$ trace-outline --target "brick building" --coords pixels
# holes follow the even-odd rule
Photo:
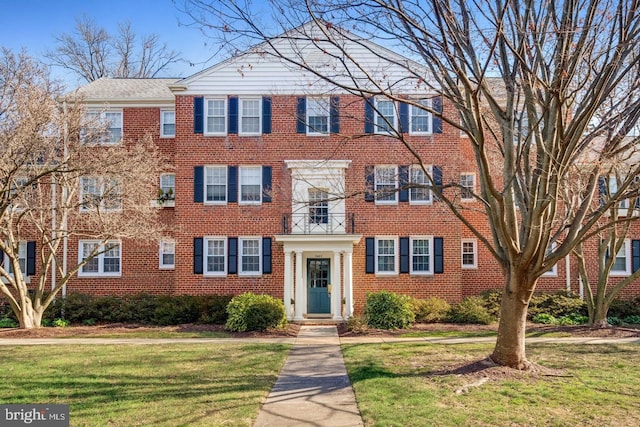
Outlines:
[[[102,253],[90,271],[81,271],[66,291],[102,294],[125,294],[143,292],[178,294],[210,294],[267,293],[284,300],[289,319],[297,320],[317,316],[341,320],[362,309],[367,292],[389,290],[422,298],[436,296],[454,302],[487,289],[503,287],[502,271],[486,249],[426,187],[406,188],[405,184],[430,184],[424,172],[430,172],[436,185],[454,180],[462,185],[458,200],[477,227],[489,231],[480,213],[482,207],[470,194],[478,189],[472,149],[458,130],[430,114],[406,104],[376,97],[367,99],[344,92],[291,66],[251,50],[185,79],[100,79],[80,89],[88,109],[109,119],[114,141],[150,134],[168,160],[166,172],[159,177],[161,216],[171,232],[160,242],[118,241],[118,251]],[[393,82],[401,96],[418,100],[449,117],[457,117],[453,107],[436,95],[402,83],[404,68],[373,61],[364,49],[353,46],[353,55],[360,55],[385,82]],[[544,275],[539,282],[540,290],[581,290],[575,260],[569,258]],[[630,274],[637,240],[629,240],[621,254],[620,275]],[[397,139],[389,136],[389,126],[398,127],[419,156],[421,162]],[[82,257],[83,241],[70,242],[70,257]],[[399,62],[408,60],[377,46],[383,56]],[[323,61],[311,52],[308,61]],[[633,285],[628,292],[637,293],[640,287]]]

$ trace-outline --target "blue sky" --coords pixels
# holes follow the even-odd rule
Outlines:
[[[170,48],[181,52],[184,58],[198,65],[190,66],[185,62],[174,66],[166,73],[168,77],[181,77],[190,75],[218,62],[221,58],[210,59],[214,51],[206,46],[211,43],[198,29],[185,26],[189,18],[180,13],[171,0],[4,0],[2,6],[0,16],[0,45],[17,52],[24,47],[31,56],[40,58],[45,51],[55,46],[55,35],[62,33],[72,33],[77,18],[86,14],[98,25],[115,34],[119,22],[130,20],[133,29],[138,35],[154,33],[159,34],[161,41],[167,43]],[[52,70],[55,77],[63,78],[70,86],[76,85],[76,79],[71,79],[60,70]]]

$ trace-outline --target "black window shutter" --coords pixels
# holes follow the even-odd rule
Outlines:
[[[364,195],[365,201],[369,202],[373,202],[375,199],[375,166],[365,166],[365,181],[366,187]]]
[[[374,133],[374,103],[375,101],[373,97],[371,97],[364,100],[364,108],[365,112],[364,123],[364,129],[365,133],[370,134]]]
[[[194,133],[198,134],[198,133],[202,134],[204,127],[204,97],[194,97]]]
[[[204,166],[194,166],[194,202],[198,203],[202,203],[204,200]]]
[[[272,97],[262,97],[262,134],[270,134],[272,131]]]
[[[27,255],[26,270],[27,268],[26,275],[31,276],[35,275],[36,265],[36,241],[27,241]]]
[[[444,273],[444,264],[443,241],[443,237],[434,237],[434,274],[440,274]]]
[[[238,201],[238,166],[229,166],[227,172],[227,202],[234,203]]]
[[[432,121],[433,133],[442,133],[443,129],[442,118],[434,115]],[[442,97],[439,96],[432,99],[432,107],[435,112],[442,115]]]
[[[269,203],[267,202],[272,202],[272,166],[262,166],[262,202]]]
[[[193,268],[194,274],[203,274],[203,266],[204,262],[203,253],[203,238],[199,237],[194,239],[193,262]]]
[[[607,181],[606,177],[600,176],[598,179],[599,200],[601,206],[605,204],[605,196],[606,198],[608,192],[607,189]]]
[[[369,237],[365,238],[366,262],[366,273],[371,274],[375,273],[375,238]]]
[[[440,192],[442,191],[443,181],[442,168],[439,166],[435,166],[435,164],[432,168],[432,177],[434,182],[434,186],[436,191]],[[434,200],[438,200],[438,196],[434,196]]]
[[[264,237],[262,240],[262,258],[263,256],[262,265],[262,270],[263,274],[272,274],[272,254],[271,250],[272,244],[272,239],[269,237]]]
[[[238,134],[238,97],[229,97],[228,102],[228,134]]]
[[[400,188],[399,193],[399,202],[409,202],[409,191],[408,187],[409,181],[409,166],[403,165],[398,167],[399,175],[399,184]]]
[[[399,239],[400,249],[400,273],[410,273],[410,258],[409,243],[410,241],[408,237],[402,237]]]
[[[306,97],[297,97],[296,116],[297,120],[296,125],[296,133],[306,133]]]
[[[228,237],[228,274],[237,274],[238,262],[238,238],[234,237]]]
[[[339,113],[340,97],[332,97],[330,101],[330,133],[340,133],[340,117]]]
[[[632,245],[631,247],[632,259],[632,272],[636,272],[640,267],[640,240],[633,240],[631,241]]]
[[[408,133],[409,131],[409,106],[408,104],[404,102],[400,102],[399,107],[399,114],[401,130],[401,133]]]
[[[4,253],[0,248],[0,264],[3,264],[4,260]]]

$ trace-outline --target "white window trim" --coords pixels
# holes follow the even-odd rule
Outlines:
[[[556,262],[551,269],[547,271],[542,274],[542,277],[557,277],[558,275],[557,264]],[[556,242],[551,243],[551,249],[547,249],[547,254],[544,255],[547,255],[550,251],[555,250],[556,246]]]
[[[624,250],[625,256],[625,271],[616,271],[612,269],[609,276],[622,277],[628,276],[632,274],[631,261],[631,239],[625,239],[624,244],[621,250]]]
[[[409,201],[410,205],[429,205],[433,204],[433,191],[430,189],[426,190],[429,192],[429,196],[427,200],[414,200],[412,196],[411,188],[407,191],[409,191]],[[409,169],[409,182],[412,183],[413,171],[414,169],[418,169],[422,170],[420,165],[411,165]],[[425,168],[428,174],[432,176],[432,165],[426,165]],[[425,185],[429,185],[428,178]]]
[[[392,100],[386,98],[382,99],[375,98],[374,121],[374,133],[381,135],[390,135],[394,133],[394,130],[398,129],[398,114],[396,102]],[[378,125],[378,118],[382,116],[379,112],[378,107],[378,102],[391,102],[393,105],[393,120],[391,124],[393,129],[391,131],[381,130]]]
[[[262,134],[262,97],[246,97],[238,99],[238,136],[257,136]],[[249,101],[258,101],[258,128],[257,132],[244,132],[242,128],[243,128],[243,103]]]
[[[243,236],[238,238],[237,256],[238,262],[238,276],[261,276],[263,268],[262,261],[262,237],[258,236]],[[243,264],[242,260],[244,255],[242,250],[243,248],[243,242],[250,240],[258,240],[258,253],[259,271],[248,271],[250,272],[243,271]]]
[[[175,188],[175,173],[162,173],[160,174],[159,183],[159,189],[163,191],[163,195],[167,194],[166,193],[162,186],[163,177],[172,176],[174,177],[173,193],[172,194],[173,199],[166,200],[162,202],[161,203],[158,197],[158,203],[159,203],[164,207],[171,207],[175,206],[175,197],[176,193]]]
[[[258,205],[262,204],[263,194],[264,190],[262,187],[262,166],[256,165],[242,165],[238,167],[238,193],[237,198],[238,204],[243,205]],[[248,169],[258,169],[259,173],[259,179],[260,195],[259,193],[260,200],[251,201],[253,200],[245,201],[242,200],[242,182],[243,170],[245,171]]]
[[[228,240],[226,236],[207,236],[203,238],[203,275],[211,277],[223,277],[227,276],[228,262]],[[224,241],[224,256],[223,254],[224,262],[224,270],[219,272],[208,271],[207,267],[208,249],[208,241],[213,240]]]
[[[331,104],[331,99],[326,97],[307,97],[306,102],[305,121],[306,119],[306,134],[309,136],[326,136],[330,134],[331,120],[330,114]],[[325,117],[327,118],[327,132],[322,132],[314,131],[312,127],[309,122],[309,101],[317,102],[322,103],[326,103],[327,108]]]
[[[164,239],[159,242],[159,269],[164,270],[171,270],[175,269],[175,241],[172,239]],[[165,254],[164,249],[164,244],[173,244],[173,248],[174,264],[163,264],[163,255]]]
[[[27,253],[27,241],[20,241],[19,244],[18,256],[19,260],[24,259],[24,263],[25,267],[24,271],[22,271],[22,276],[26,283],[30,283],[30,277],[26,274],[27,258],[28,254]],[[9,258],[6,253],[3,253],[2,266],[5,270],[5,271],[9,272],[11,262]],[[4,277],[0,278],[3,283],[7,283],[6,279]],[[14,273],[11,273],[10,276],[14,278]]]
[[[229,173],[227,165],[208,165],[204,166],[203,175],[203,204],[208,205],[225,205],[228,203]],[[225,170],[225,187],[224,194],[225,198],[224,201],[211,200],[207,200],[207,169],[222,169],[223,167]]]
[[[476,239],[461,239],[461,265],[462,269],[478,269],[478,247]],[[473,246],[473,264],[464,264],[464,243],[471,243]]]
[[[375,246],[374,250],[375,262],[375,274],[382,276],[397,276],[399,271],[399,251],[398,236],[375,236]],[[379,255],[379,240],[392,240],[394,243],[394,271],[379,271],[379,265],[378,261]]]
[[[109,109],[100,110],[96,109],[89,109],[86,113],[93,115],[97,115],[98,120],[103,124],[107,124],[106,130],[109,138],[106,137],[98,142],[99,145],[104,145],[109,146],[116,145],[122,143],[124,136],[124,126],[123,109],[113,109],[109,108]],[[107,113],[114,113],[119,114],[120,118],[119,120],[120,138],[116,141],[110,141],[110,137],[111,133],[110,131],[111,127],[107,121],[106,117]]]
[[[228,131],[228,99],[221,97],[210,97],[204,98],[203,105],[204,112],[203,113],[203,135],[208,136],[216,136],[227,135]],[[224,131],[218,132],[214,132],[208,131],[208,120],[209,115],[208,106],[208,101],[222,101],[224,110],[223,120],[224,124]],[[214,117],[220,117],[219,115]]]
[[[112,240],[104,243],[100,253],[93,258],[98,259],[98,272],[83,272],[81,267],[78,271],[77,276],[86,278],[93,277],[121,277],[123,268],[122,257],[122,243],[118,240]],[[120,272],[104,272],[104,263],[105,247],[110,244],[114,244],[114,243],[118,245],[119,249],[119,260]],[[78,240],[78,263],[83,262],[83,248],[84,244],[100,244],[103,242],[99,240]]]
[[[409,104],[409,134],[414,135],[431,135],[433,126],[433,116],[430,112],[420,109],[412,104]],[[413,131],[413,116],[414,118],[413,111],[414,109],[419,110],[427,114],[427,119],[429,130],[427,131]],[[427,101],[426,108],[431,108],[431,99],[415,99],[414,102]]]
[[[433,236],[420,235],[416,236],[410,236],[409,241],[409,266],[411,275],[422,276],[429,276],[434,275],[434,240]],[[413,241],[415,240],[428,240],[429,244],[429,270],[427,271],[419,270],[421,271],[415,271],[413,267],[413,258],[414,254]]]
[[[175,117],[175,109],[171,109],[167,108],[165,109],[161,109],[160,112],[160,138],[174,138],[175,136],[175,126],[176,122]],[[174,115],[174,119],[173,123],[174,127],[174,133],[172,134],[165,134],[164,132],[165,118],[165,113],[171,113],[171,111]]]
[[[476,174],[473,172],[464,172],[460,173],[460,183],[462,188],[462,176],[471,176],[473,181],[472,186],[470,189],[472,193],[471,197],[464,197],[464,192],[461,187],[461,194],[460,192],[461,201],[466,202],[470,202],[475,200],[476,199],[472,196],[476,193]]]
[[[398,165],[375,165],[374,170],[374,198],[375,204],[384,205],[398,205],[398,190],[399,186]],[[377,173],[378,169],[382,169],[385,168],[394,168],[394,178],[395,176],[394,184],[395,184],[393,192],[394,198],[393,200],[379,200],[378,196],[380,192],[378,189],[378,175]]]

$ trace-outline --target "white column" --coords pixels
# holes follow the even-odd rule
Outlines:
[[[345,309],[344,318],[347,319],[353,315],[353,289],[352,266],[352,252],[344,252],[344,259],[343,270],[345,302]]]
[[[304,319],[303,315],[303,311],[306,311],[306,287],[303,278],[303,257],[301,251],[296,251],[295,285],[295,311],[294,320],[299,321]]]
[[[292,320],[293,316],[291,308],[291,300],[293,296],[293,274],[292,251],[287,250],[284,254],[284,294],[283,299],[287,320]]]
[[[331,303],[331,311],[333,314],[333,320],[343,320],[342,313],[341,269],[340,259],[341,255],[339,251],[334,251],[333,256],[333,264],[331,272],[331,282],[332,286]]]

